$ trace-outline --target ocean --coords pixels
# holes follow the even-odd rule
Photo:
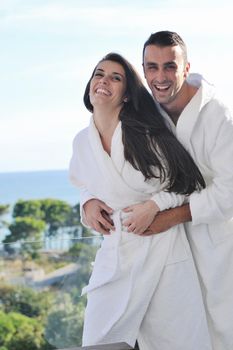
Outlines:
[[[78,189],[73,186],[69,181],[68,172],[67,170],[54,170],[50,171],[42,171],[20,172],[4,173],[0,173],[0,204],[9,204],[12,206],[20,199],[26,200],[33,199],[42,199],[47,198],[60,199],[65,201],[72,205],[78,204],[79,200],[79,194]]]
[[[78,189],[73,186],[69,181],[68,170],[55,170],[51,171],[42,171],[22,172],[0,173],[0,205],[9,204],[12,210],[15,203],[20,199],[26,200],[35,199],[43,199],[47,198],[64,200],[71,205],[76,205],[79,201],[79,194]],[[0,245],[7,232],[3,227],[0,231]],[[11,210],[8,214],[4,215],[0,218],[9,222],[11,221]]]

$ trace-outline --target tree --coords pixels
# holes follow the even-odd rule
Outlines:
[[[59,348],[78,346],[81,345],[84,315],[85,305],[81,302],[77,304],[74,304],[69,294],[65,293],[60,295],[60,300],[58,299],[54,306],[54,310],[49,314],[45,331],[45,337],[49,343]]]
[[[12,214],[13,218],[20,217],[32,217],[39,220],[43,220],[44,218],[44,213],[41,209],[41,201],[39,200],[18,200],[14,206],[13,208],[13,212]]]
[[[0,205],[0,217],[3,216],[9,212],[10,205],[6,204],[7,205]],[[8,223],[1,219],[0,222],[0,230],[3,227],[8,226]]]
[[[72,209],[70,205],[64,201],[53,199],[43,199],[45,200],[41,200],[41,209],[43,210],[44,214],[44,219],[48,226],[48,231],[47,229],[48,236],[53,236],[57,234],[59,229],[66,226],[67,220],[70,214]]]
[[[47,292],[41,292],[39,293],[30,288],[18,286],[17,287],[10,285],[0,285],[0,304],[3,311],[7,313],[16,312],[22,314],[26,316],[35,318],[38,317],[42,319],[46,318],[49,309],[52,303],[53,297],[51,293]]]
[[[10,205],[8,204],[4,205],[0,205],[0,216],[1,216],[9,212]]]
[[[9,252],[9,248],[12,249],[12,247],[8,246],[9,243],[13,243],[19,241],[21,242],[20,250],[22,254],[26,257],[27,256],[34,258],[38,256],[37,252],[41,248],[42,244],[41,241],[42,233],[45,229],[45,222],[41,220],[35,219],[31,217],[16,217],[13,223],[9,225],[9,230],[11,233],[4,238],[3,243],[5,243],[4,248]]]
[[[89,244],[82,242],[77,242],[70,248],[67,254],[69,256],[74,258],[76,262],[79,266],[79,268],[75,277],[75,281],[76,285],[80,288],[87,284],[92,270],[92,264],[95,258],[96,252],[98,247],[97,245]],[[73,280],[70,280],[70,285],[72,281]]]
[[[78,204],[72,207],[72,212],[71,210],[70,214],[67,219],[67,225],[69,228],[69,233],[74,237],[72,238],[88,237],[93,236],[93,231],[89,229],[81,224],[80,208],[80,204],[78,202]]]
[[[0,346],[4,347],[9,350],[34,350],[43,348],[45,342],[43,336],[43,326],[39,321],[17,313],[13,313],[6,314],[2,311],[0,311]]]

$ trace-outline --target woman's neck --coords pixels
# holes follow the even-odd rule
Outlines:
[[[95,108],[93,115],[95,125],[100,135],[100,136],[104,150],[110,155],[111,153],[111,145],[112,137],[117,126],[119,122],[119,111],[115,112],[108,110],[109,111],[97,110]]]

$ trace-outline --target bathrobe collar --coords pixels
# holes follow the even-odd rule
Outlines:
[[[171,119],[158,103],[156,103],[161,113],[164,117],[169,127],[176,136],[182,141],[186,142],[190,140],[191,136],[193,130],[197,120],[200,116],[201,111],[209,101],[213,98],[215,94],[215,90],[213,86],[204,79],[201,75],[196,73],[191,73],[187,79],[187,81],[190,85],[198,87],[198,89],[196,93],[191,100],[184,109],[181,114],[179,118],[176,127]]]

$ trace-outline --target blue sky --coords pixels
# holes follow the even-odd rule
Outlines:
[[[1,120],[0,153],[0,172],[54,169],[67,169],[71,153],[71,144],[76,133],[89,123],[89,114],[84,108],[82,100],[84,88],[97,61],[108,52],[115,51],[124,55],[142,75],[141,62],[141,54],[143,43],[151,33],[160,30],[173,30],[178,32],[186,42],[188,48],[191,71],[201,73],[210,81],[215,84],[224,101],[233,109],[232,90],[233,72],[232,68],[233,56],[233,6],[230,1],[187,1],[173,0],[150,1],[120,0],[114,1],[47,0],[0,0],[0,42],[1,46],[0,63],[0,116]]]

